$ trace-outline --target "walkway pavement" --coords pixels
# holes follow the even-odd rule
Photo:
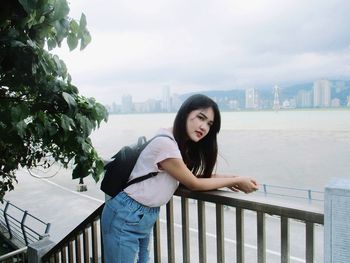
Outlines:
[[[5,195],[5,199],[34,216],[47,223],[51,223],[51,227],[49,232],[51,240],[55,242],[59,241],[71,231],[98,207],[104,202],[104,194],[99,188],[99,184],[95,183],[91,177],[87,178],[83,180],[87,186],[88,192],[77,192],[76,190],[79,180],[72,180],[69,171],[62,170],[54,177],[46,179],[39,179],[30,175],[27,170],[23,169],[17,173],[18,184],[15,185],[15,190],[9,192]]]

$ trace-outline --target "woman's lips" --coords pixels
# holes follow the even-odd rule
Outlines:
[[[201,138],[203,135],[203,133],[199,131],[194,132],[196,133],[197,137]]]

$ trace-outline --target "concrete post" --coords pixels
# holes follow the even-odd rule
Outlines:
[[[41,258],[56,244],[48,238],[45,238],[43,239],[28,245],[28,251],[27,249],[28,257],[28,262],[31,263],[39,263],[41,262]]]
[[[325,198],[324,221],[324,262],[331,263],[348,263],[350,258],[350,178],[333,178],[325,188]]]

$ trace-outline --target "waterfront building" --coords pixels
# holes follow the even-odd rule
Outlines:
[[[170,112],[172,107],[171,104],[170,87],[168,86],[164,86],[162,92],[162,111],[166,112]]]
[[[148,99],[146,102],[146,112],[151,112],[149,113],[156,112],[160,112],[161,110],[161,102],[160,100],[152,99]]]
[[[119,105],[114,102],[112,104],[111,113],[120,113],[121,111],[121,105]]]
[[[131,113],[133,109],[133,107],[132,96],[128,94],[124,94],[122,97],[121,112],[124,113]]]
[[[296,102],[296,106],[299,108],[307,108],[312,107],[312,95],[311,91],[301,90],[297,93]]]
[[[314,97],[313,106],[316,107],[329,107],[331,104],[331,85],[330,81],[323,79],[322,80],[318,80],[314,82],[313,87],[313,99]]]
[[[240,110],[240,102],[237,100],[233,99],[232,101],[232,99],[228,101],[228,106],[229,110]]]
[[[172,106],[172,110],[176,112],[178,111],[183,102],[180,98],[180,95],[178,94],[173,94],[171,97]]]
[[[132,104],[134,105],[133,106],[134,112],[139,113],[146,113],[147,111],[147,103],[145,102],[136,102]]]
[[[254,88],[249,88],[245,90],[245,105],[246,109],[258,109],[259,107],[259,97],[258,90]]]

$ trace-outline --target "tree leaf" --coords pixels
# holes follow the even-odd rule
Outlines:
[[[54,7],[53,5],[54,11],[53,19],[55,20],[59,20],[65,18],[68,14],[70,9],[69,8],[68,4],[66,0],[58,0],[54,1]]]
[[[61,118],[61,127],[66,131],[70,131],[75,127],[75,123],[74,123],[73,119],[70,118],[66,115],[62,115]]]
[[[71,20],[70,25],[70,30],[72,33],[77,35],[79,32],[79,25],[76,20]]]
[[[91,36],[89,32],[90,31],[85,30],[82,34],[80,49],[81,50],[82,50],[90,43],[92,39],[91,40]]]
[[[17,132],[19,136],[23,138],[25,135],[25,133],[27,125],[24,120],[21,121],[16,124],[16,126]]]
[[[81,115],[82,114],[77,114],[77,119],[79,122],[82,129],[83,133],[85,136],[89,136],[91,133],[94,127],[93,123],[85,116]]]
[[[18,1],[22,6],[27,13],[28,14],[32,13],[33,10],[35,10],[36,5],[38,1],[39,0],[18,0]]]
[[[86,17],[84,13],[82,13],[80,18],[79,25],[79,32],[84,32],[82,31],[86,30],[87,22]]]
[[[72,97],[69,93],[65,92],[62,92],[62,95],[64,99],[67,103],[70,108],[75,108],[77,105],[75,100],[73,96]]]
[[[78,43],[78,39],[74,33],[69,33],[67,39],[67,43],[71,52],[73,50],[77,47]]]
[[[50,50],[54,49],[56,47],[57,43],[55,39],[49,38],[48,37],[47,43],[49,51]]]

